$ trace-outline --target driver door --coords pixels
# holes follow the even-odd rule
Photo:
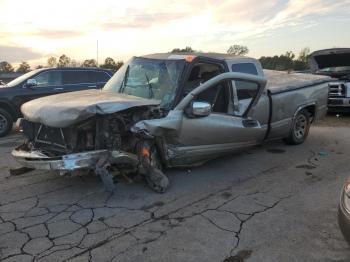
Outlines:
[[[264,78],[259,77],[246,74],[234,73],[224,73],[212,79],[195,89],[180,102],[176,109],[183,110],[184,114],[178,135],[179,145],[174,149],[176,152],[171,162],[175,165],[184,165],[199,161],[204,161],[227,153],[234,152],[240,149],[258,144],[263,140],[266,133],[267,125],[261,126],[258,121],[249,117],[249,111],[252,110],[258,100],[261,93],[265,86],[266,82]],[[234,80],[245,81],[256,84],[257,88],[257,96],[253,99],[245,112],[242,115],[233,103],[238,100],[233,97],[237,93],[233,84],[222,85],[223,81],[227,82]],[[215,104],[211,104],[212,112],[205,116],[190,115],[185,112],[191,111],[195,101],[203,102],[203,97],[208,97],[208,93],[217,96]],[[220,94],[211,91],[216,88]],[[226,87],[230,92],[223,92]],[[221,107],[224,102],[227,108]],[[225,98],[229,100],[225,102]]]

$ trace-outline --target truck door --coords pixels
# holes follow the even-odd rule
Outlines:
[[[225,73],[213,78],[195,89],[183,99],[174,110],[183,110],[184,114],[178,136],[179,144],[175,149],[175,157],[173,163],[182,163],[205,160],[246,147],[260,143],[263,139],[265,135],[267,127],[260,124],[258,120],[249,117],[249,113],[255,106],[266,84],[266,80],[261,77],[237,73]],[[255,87],[255,97],[252,98],[245,109],[241,109],[233,103],[237,100],[235,87],[230,84],[231,80],[240,81]],[[210,107],[212,111],[201,114],[201,109],[206,105]]]

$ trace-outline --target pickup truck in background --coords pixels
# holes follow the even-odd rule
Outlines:
[[[329,87],[329,96],[328,105],[329,111],[339,112],[340,111],[350,111],[350,48],[334,48],[332,49],[320,50],[312,53],[309,58],[309,64],[311,69],[313,73],[321,75],[325,75],[334,78],[334,81],[330,82]]]
[[[73,67],[75,68],[46,68],[33,70],[21,76],[6,84],[0,85],[0,138],[6,135],[11,131],[13,124],[18,118],[22,116],[20,109],[21,105],[26,102],[40,97],[62,93],[90,89],[99,89],[113,76],[113,71],[97,68]]]
[[[290,73],[264,70],[256,59],[222,54],[207,53],[177,54],[164,53],[138,57],[134,57],[124,64],[102,90],[89,90],[51,96],[30,101],[22,106],[23,119],[19,124],[27,140],[11,153],[25,167],[59,171],[62,175],[80,169],[94,170],[101,178],[108,190],[114,190],[113,178],[114,174],[138,172],[144,176],[149,186],[157,192],[164,192],[169,185],[169,180],[163,172],[164,168],[197,165],[214,158],[237,151],[273,139],[283,139],[289,144],[302,144],[308,136],[311,123],[324,116],[327,111],[328,89],[329,76]]]

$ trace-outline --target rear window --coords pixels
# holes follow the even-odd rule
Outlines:
[[[89,72],[89,78],[91,83],[103,83],[107,82],[110,78],[110,77],[107,73],[103,72],[91,71],[93,72]]]
[[[236,64],[233,64],[232,67],[232,72],[246,73],[247,74],[258,75],[258,73],[256,67],[253,63],[240,63]]]
[[[256,96],[258,89],[258,85],[255,83],[244,81],[240,81],[236,80],[238,81],[234,81],[236,86],[238,99],[241,100],[249,99],[249,101]],[[232,67],[232,71],[234,72],[250,74],[254,75],[258,75],[258,73],[255,64],[251,63],[239,63],[237,64],[233,64]]]

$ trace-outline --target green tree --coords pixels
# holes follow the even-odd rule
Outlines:
[[[248,47],[241,45],[232,45],[232,47],[231,45],[227,51],[227,54],[232,55],[242,56],[248,54],[249,52],[249,51]]]
[[[289,51],[282,55],[278,56],[276,55],[272,57],[264,57],[264,56],[259,59],[264,69],[278,70],[285,71],[283,70],[288,70],[303,71],[308,69],[309,68],[308,63],[308,58],[310,53],[310,49],[309,48],[305,48],[300,51],[298,58],[296,58],[295,54],[291,51]]]
[[[115,67],[115,71],[118,71],[120,68],[121,67],[125,64],[124,63],[121,59],[120,61],[117,61]]]
[[[47,66],[50,67],[56,67],[57,65],[57,61],[56,57],[55,57],[51,56],[53,57],[48,58],[47,62]]]
[[[15,71],[21,73],[25,73],[30,71],[30,65],[26,62],[23,61],[19,66],[17,70]]]
[[[307,48],[303,48],[300,52],[297,60],[295,61],[294,62],[294,70],[299,71],[303,71],[309,69],[308,59],[310,54],[310,48],[306,47]]]
[[[6,61],[2,61],[4,62],[0,62],[0,72],[5,73],[14,72],[14,69],[12,65]]]
[[[186,46],[184,49],[176,48],[171,51],[171,53],[192,53],[197,52],[191,48],[192,47]]]
[[[102,68],[111,70],[116,71],[124,64],[123,61],[119,61],[115,62],[113,58],[109,57],[107,57],[104,62],[105,63],[100,66]]]
[[[58,67],[66,67],[70,65],[71,59],[67,56],[64,54],[60,56],[59,59],[57,66]]]
[[[82,63],[83,68],[84,67],[97,67],[97,63],[95,59],[88,59],[86,60]]]

